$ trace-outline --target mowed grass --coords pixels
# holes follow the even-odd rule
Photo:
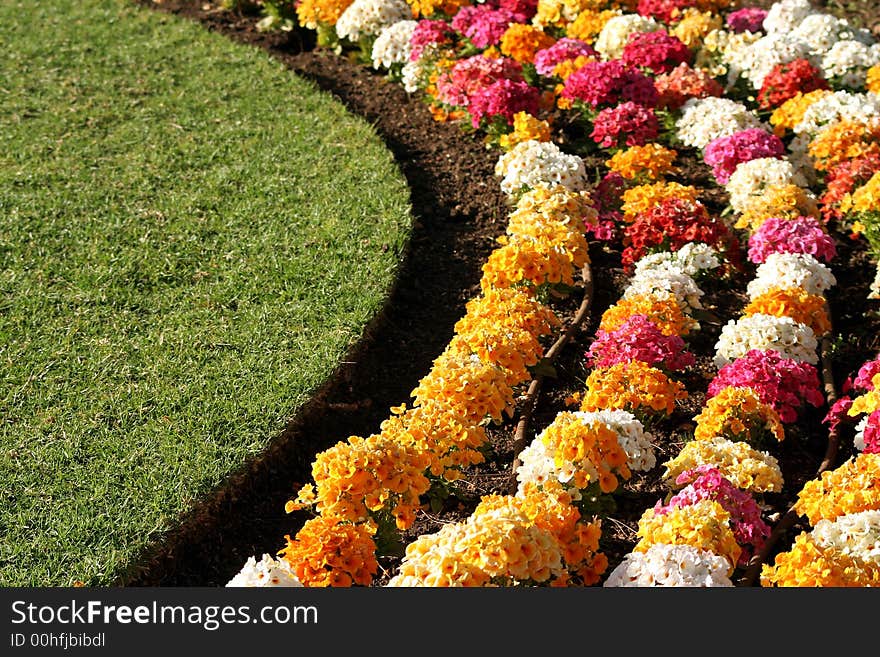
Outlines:
[[[236,45],[189,22],[135,6],[126,0],[0,0],[0,339],[0,586],[100,585],[112,583],[144,547],[245,460],[265,448],[328,375],[380,307],[395,275],[412,220],[405,181],[371,126],[346,114],[343,107],[260,52]]]

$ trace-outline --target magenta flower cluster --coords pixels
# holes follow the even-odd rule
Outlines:
[[[453,29],[470,40],[475,47],[482,49],[497,45],[510,24],[516,21],[514,14],[507,9],[497,8],[487,5],[463,6],[452,19],[451,24]]]
[[[561,95],[567,99],[583,101],[595,109],[612,106],[628,101],[651,107],[655,106],[657,101],[657,92],[652,80],[635,67],[626,65],[620,60],[589,62],[567,78]]]
[[[636,314],[629,317],[614,331],[597,330],[595,339],[586,354],[587,362],[591,367],[604,368],[620,363],[626,363],[636,360],[641,361],[651,366],[659,366],[671,371],[679,371],[695,364],[695,356],[686,349],[686,344],[679,335],[664,335],[658,327],[643,314]]]
[[[867,418],[867,422],[864,428],[863,435],[864,446],[861,451],[864,453],[880,453],[880,409],[869,414]]]
[[[604,148],[612,148],[626,146],[640,146],[656,140],[659,134],[659,122],[652,108],[632,101],[627,101],[615,107],[604,109],[598,113],[594,120],[593,129],[590,136],[599,145]]]
[[[726,26],[732,31],[736,33],[741,33],[746,31],[754,33],[758,33],[763,31],[763,22],[768,14],[768,10],[757,7],[744,7],[728,14],[726,21]]]
[[[590,45],[581,40],[567,37],[563,37],[547,48],[535,52],[534,63],[536,72],[542,76],[549,77],[553,75],[554,68],[561,62],[575,59],[580,56],[599,58],[597,51]]]
[[[819,220],[809,216],[800,216],[790,219],[772,217],[764,221],[758,229],[750,235],[748,242],[748,259],[755,264],[763,263],[770,254],[777,253],[808,254],[827,264],[836,257],[836,249],[833,237],[826,232]]]
[[[451,70],[440,75],[437,81],[437,97],[444,103],[456,106],[467,107],[472,96],[492,83],[501,79],[506,79],[517,81],[523,81],[522,65],[509,57],[489,58],[480,54],[457,61]]]
[[[650,32],[636,32],[630,35],[621,55],[622,62],[627,65],[648,69],[654,74],[668,73],[683,63],[690,64],[693,59],[693,53],[678,37],[668,34],[664,29]]]
[[[880,372],[880,355],[878,357],[863,364],[859,369],[852,383],[855,388],[866,391],[873,391],[875,388],[872,381],[873,377]]]
[[[418,21],[410,37],[409,43],[411,48],[410,55],[410,61],[416,61],[420,59],[425,49],[434,45],[448,43],[455,32],[449,23],[443,20],[435,19],[423,19]]]
[[[785,146],[779,137],[761,128],[750,128],[710,141],[704,148],[704,162],[712,168],[712,173],[718,183],[722,185],[726,184],[737,166],[741,163],[760,158],[774,158],[781,159],[785,153]]]
[[[490,0],[485,4],[492,5],[497,5],[498,8],[509,11],[514,17],[514,21],[520,23],[529,23],[537,13],[538,0]]]
[[[670,498],[665,506],[659,500],[654,507],[655,514],[662,515],[675,508],[689,506],[706,499],[718,502],[730,515],[731,529],[738,544],[743,548],[738,565],[742,566],[747,564],[755,550],[759,550],[769,536],[771,530],[762,518],[760,508],[750,494],[738,488],[711,465],[703,465],[683,473],[675,480],[678,485],[688,483],[686,487]]]
[[[817,369],[809,363],[783,357],[778,351],[772,350],[751,349],[743,356],[723,366],[710,383],[708,389],[708,397],[713,397],[726,387],[748,387],[754,390],[763,402],[772,406],[783,423],[795,422],[799,411],[806,402],[818,408],[824,404],[824,397],[820,390],[820,384]]]
[[[471,116],[471,120],[473,128],[480,128],[484,120],[491,121],[497,117],[502,117],[509,125],[513,125],[515,114],[522,111],[534,116],[538,114],[539,108],[540,93],[538,89],[525,82],[502,78],[479,90],[471,96],[468,110]]]

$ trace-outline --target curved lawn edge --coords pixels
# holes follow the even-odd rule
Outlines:
[[[346,357],[384,303],[397,274],[413,220],[408,189],[396,163],[371,126],[264,54],[212,34],[188,21],[157,14],[125,0],[62,0],[49,3],[15,2],[0,8],[8,82],[0,99],[4,125],[0,163],[0,328],[2,440],[0,519],[0,583],[5,586],[107,585],[137,571],[136,561],[228,482],[229,474],[264,452]]]

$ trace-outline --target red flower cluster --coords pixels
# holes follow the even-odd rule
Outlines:
[[[646,17],[652,17],[664,23],[671,24],[677,21],[682,15],[684,9],[697,6],[697,0],[639,0],[637,6],[636,10],[639,15]]]
[[[855,189],[868,181],[880,168],[880,154],[870,153],[861,157],[850,160],[844,160],[827,171],[825,178],[825,191],[819,199],[822,216],[825,221],[838,220],[843,216],[838,207],[844,197]]]
[[[668,73],[681,64],[691,64],[693,57],[693,52],[678,38],[669,34],[664,30],[649,32],[637,32],[630,35],[622,53],[621,58],[624,64],[645,68],[656,74]]]
[[[719,251],[730,250],[736,240],[724,222],[710,215],[708,211],[701,202],[671,197],[662,200],[646,211],[637,214],[634,221],[625,227],[624,234],[624,242],[625,248],[622,254],[622,263],[627,271],[631,271],[633,264],[656,247],[676,251],[689,242],[700,242],[708,244]]]
[[[673,111],[681,107],[689,98],[703,98],[711,96],[719,97],[724,94],[723,86],[702,69],[695,69],[686,63],[681,63],[670,72],[658,75],[653,82],[658,93],[657,106]]]
[[[656,104],[657,94],[653,81],[636,68],[625,64],[620,60],[589,62],[567,78],[561,95],[565,98],[583,101],[595,109],[617,105],[618,103],[630,101],[652,107]]]
[[[804,94],[820,89],[829,89],[829,84],[822,76],[821,70],[814,66],[806,58],[799,58],[792,61],[775,65],[767,75],[758,94],[758,101],[760,109],[767,109],[776,108],[800,92]]]
[[[593,130],[590,135],[597,144],[604,148],[643,145],[656,139],[659,133],[659,122],[653,110],[638,103],[628,101],[615,107],[602,110],[595,118],[593,125]]]

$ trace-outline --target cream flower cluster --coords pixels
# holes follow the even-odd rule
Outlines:
[[[784,479],[778,460],[768,452],[753,448],[748,442],[740,440],[733,441],[722,436],[716,436],[707,439],[695,440],[687,443],[678,456],[664,463],[665,469],[663,478],[671,488],[677,488],[674,484],[676,478],[683,473],[707,464],[719,470],[721,474],[738,488],[756,493],[777,492],[783,491]]]
[[[810,54],[820,56],[829,51],[837,42],[853,40],[868,45],[873,44],[873,38],[868,30],[854,27],[846,20],[826,13],[814,12],[805,17],[791,32],[792,37],[804,42],[810,49]]]
[[[377,69],[384,68],[388,69],[395,64],[406,64],[409,60],[411,50],[410,39],[418,22],[414,20],[402,20],[382,28],[373,44],[371,56],[373,67]]]
[[[430,74],[426,63],[427,61],[423,52],[423,57],[417,60],[405,63],[401,70],[401,76],[403,87],[407,93],[415,93],[424,88],[427,83]]]
[[[676,122],[676,136],[683,144],[701,149],[714,139],[729,136],[737,132],[751,128],[761,128],[769,130],[743,103],[727,98],[711,96],[704,98],[691,98],[681,107],[681,115]]]
[[[863,86],[867,74],[867,70],[880,62],[880,44],[869,45],[857,40],[851,39],[837,41],[829,50],[822,55],[819,65],[826,79],[834,81],[836,86],[842,86],[850,88],[859,88]]]
[[[645,255],[634,264],[634,277],[638,277],[648,271],[656,269],[666,269],[670,267],[677,267],[680,271],[689,276],[694,277],[706,270],[715,269],[721,265],[716,250],[709,245],[701,242],[691,242],[674,252],[664,251]]]
[[[761,194],[770,186],[793,184],[803,188],[807,187],[808,183],[804,176],[788,160],[769,157],[765,157],[745,161],[737,165],[724,187],[729,195],[729,203],[736,212],[741,213],[745,211],[750,197]]]
[[[809,53],[809,47],[803,42],[787,34],[771,34],[763,37],[738,52],[738,59],[731,67],[731,74],[744,76],[755,90],[761,89],[765,78],[776,65],[790,62],[797,59],[806,57]]]
[[[500,156],[495,167],[495,175],[502,178],[500,186],[503,192],[510,196],[516,195],[525,188],[534,188],[542,184],[552,187],[561,186],[571,191],[582,191],[587,189],[587,175],[583,160],[580,156],[564,153],[554,142],[543,142],[535,140],[527,140],[517,144],[511,149]]]
[[[774,253],[768,255],[765,261],[757,267],[755,277],[747,284],[747,294],[751,300],[775,288],[799,288],[812,295],[822,295],[836,284],[836,277],[828,267],[810,254],[790,253]]]
[[[880,115],[880,97],[871,93],[856,93],[842,90],[827,94],[809,106],[804,113],[800,122],[793,127],[793,132],[798,135],[806,135],[812,138],[819,134],[824,127],[842,120],[850,120],[863,122],[871,117]]]
[[[606,61],[620,58],[631,34],[638,32],[651,32],[659,30],[664,26],[651,17],[645,17],[635,13],[622,13],[609,19],[605,24],[595,40],[594,47]]]
[[[790,33],[808,16],[815,12],[810,0],[781,0],[776,2],[769,8],[768,13],[763,22],[763,27],[766,33],[770,34],[785,33]]]
[[[810,327],[789,317],[758,313],[729,320],[722,330],[715,347],[716,351],[714,362],[720,368],[729,363],[745,356],[748,351],[753,349],[777,351],[784,357],[816,365],[818,360],[816,350],[818,344],[814,333]]]
[[[303,585],[295,574],[286,560],[278,560],[273,558],[268,554],[263,554],[262,558],[258,563],[255,557],[250,557],[239,572],[227,583],[225,587],[302,587]]]
[[[400,21],[412,18],[412,8],[403,0],[354,0],[352,4],[341,14],[335,26],[338,37],[357,43],[363,37],[377,37],[383,28]]]
[[[652,545],[644,552],[633,552],[626,555],[623,560],[609,575],[602,587],[732,587],[733,583],[727,574],[730,568],[730,563],[725,557],[688,545],[677,545],[658,543]]]
[[[844,554],[857,560],[880,568],[880,510],[867,510],[840,516],[833,520],[823,519],[817,522],[811,533],[813,538],[820,547]]]
[[[661,298],[670,295],[674,296],[680,307],[691,310],[703,308],[700,299],[704,293],[696,284],[693,278],[687,274],[675,263],[671,262],[663,266],[653,267],[636,272],[630,280],[626,289],[622,295],[624,299],[643,295]]]

